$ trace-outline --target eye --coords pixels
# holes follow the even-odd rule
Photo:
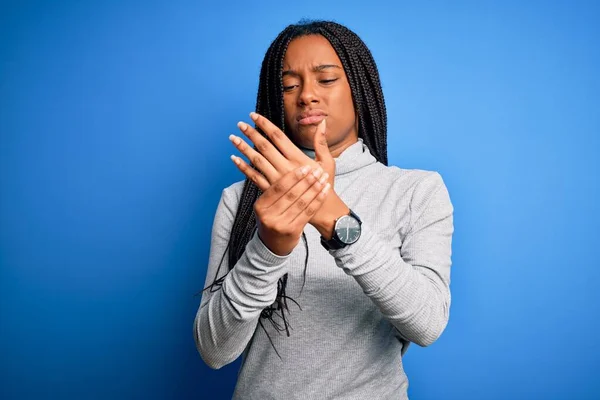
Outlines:
[[[321,83],[326,85],[331,84],[338,80],[338,78],[334,78],[332,79],[328,79],[319,81],[321,82]]]
[[[283,89],[283,91],[286,92],[290,91],[297,87],[299,85],[293,85],[285,86],[284,84]]]

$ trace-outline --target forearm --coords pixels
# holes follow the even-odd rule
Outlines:
[[[225,276],[221,288],[211,293],[206,291],[194,323],[194,330],[197,348],[205,362],[212,368],[219,368],[235,360],[244,350],[255,331],[262,310],[274,302],[277,294],[277,283],[280,277],[284,275],[287,258],[274,255],[261,243],[259,238],[255,235],[248,244],[244,253],[233,269]]]
[[[449,315],[450,297],[448,282],[441,278],[438,269],[449,269],[449,236],[446,237],[447,244],[443,252],[428,254],[426,258],[421,257],[421,263],[416,260],[412,264],[404,260],[398,250],[393,250],[391,245],[380,238],[367,224],[363,224],[362,236],[358,242],[344,249],[332,251],[338,266],[344,269],[347,274],[354,277],[365,293],[378,306],[382,313],[398,330],[405,339],[423,346],[431,345],[441,334],[447,325]],[[451,230],[451,220],[446,223],[445,231]],[[409,253],[407,258],[412,258]],[[406,250],[410,253],[411,249]]]

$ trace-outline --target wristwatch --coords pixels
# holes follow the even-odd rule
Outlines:
[[[362,222],[358,216],[351,209],[348,215],[344,215],[336,219],[333,234],[331,239],[327,240],[321,236],[321,243],[326,250],[340,249],[356,242],[360,238],[361,232],[361,226]]]

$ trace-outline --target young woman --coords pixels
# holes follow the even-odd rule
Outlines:
[[[401,359],[410,341],[426,347],[438,338],[448,322],[450,302],[451,241],[453,230],[453,208],[444,182],[438,172],[387,167],[386,111],[377,68],[368,48],[355,33],[336,23],[317,21],[288,26],[273,42],[265,55],[260,75],[256,112],[251,114],[255,128],[241,121],[238,126],[245,138],[230,136],[234,146],[252,162],[251,167],[238,157],[231,157],[246,178],[224,190],[215,216],[206,285],[194,325],[196,343],[201,356],[210,367],[219,368],[244,355],[234,395],[234,399],[406,399],[408,383]]]

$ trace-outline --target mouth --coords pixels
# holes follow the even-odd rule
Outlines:
[[[303,112],[297,116],[297,120],[300,125],[312,125],[320,123],[323,119],[327,117],[327,114],[321,110],[316,109]]]

